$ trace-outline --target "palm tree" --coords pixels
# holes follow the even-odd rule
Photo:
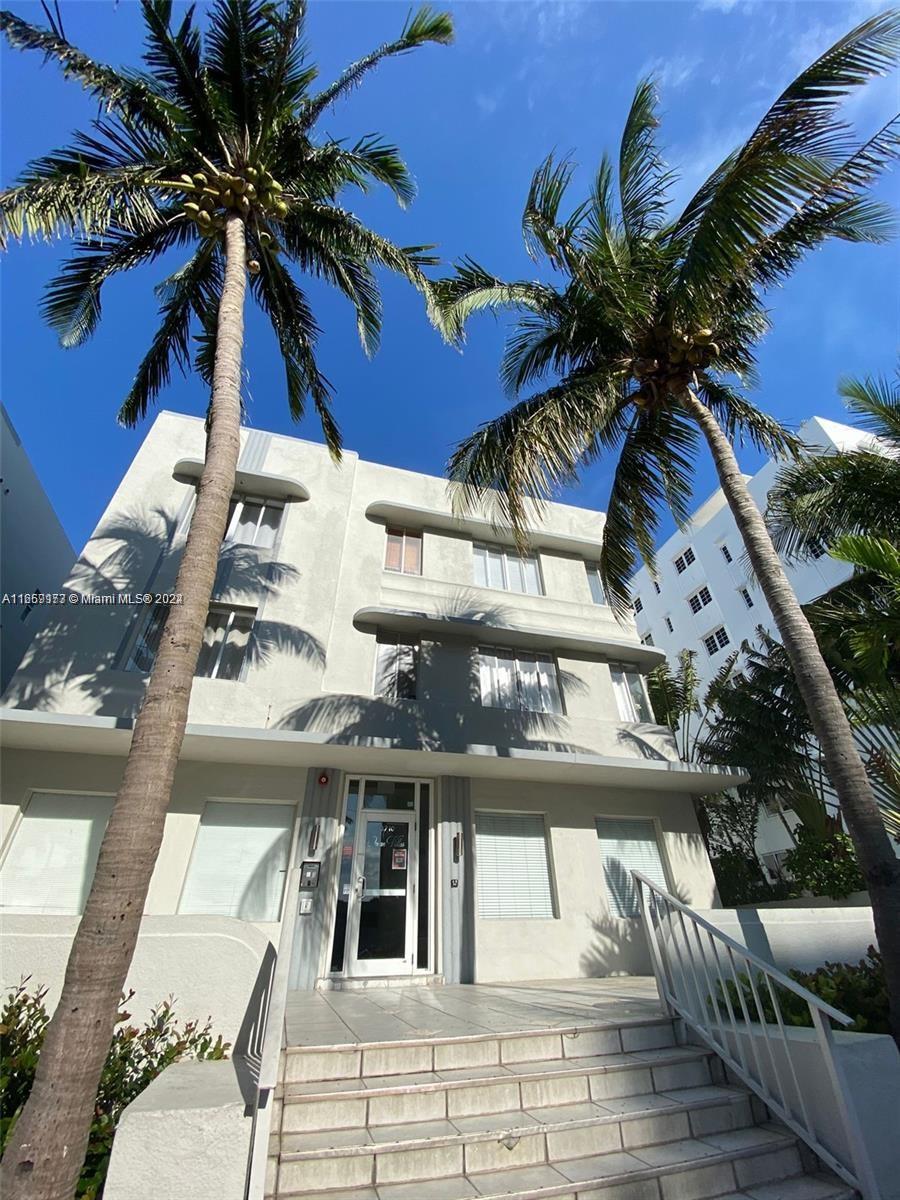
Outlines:
[[[588,197],[565,217],[561,210],[574,165],[549,157],[533,176],[522,220],[526,244],[534,259],[542,258],[563,280],[558,288],[545,281],[504,282],[469,258],[439,288],[447,332],[461,338],[466,319],[478,309],[512,306],[521,313],[504,355],[501,378],[513,394],[544,385],[460,443],[448,468],[464,503],[489,497],[521,537],[530,511],[605,453],[617,452],[599,565],[606,593],[619,615],[628,610],[628,580],[639,554],[652,569],[658,515],[666,506],[681,524],[688,518],[692,467],[700,436],[709,446],[719,479],[792,664],[866,876],[892,999],[892,1028],[900,1044],[900,871],[830,675],[738,465],[731,442],[744,435],[773,455],[796,452],[796,439],[747,400],[740,385],[754,380],[754,349],[769,326],[763,293],[789,276],[804,255],[833,236],[854,242],[882,242],[892,231],[891,213],[864,193],[900,149],[900,117],[860,144],[837,113],[848,92],[895,65],[900,54],[900,11],[890,11],[863,22],[790,83],[747,140],[717,167],[679,215],[668,215],[669,173],[657,148],[655,92],[650,80],[639,85],[624,128],[617,169],[604,155]]]
[[[82,920],[69,956],[62,995],[46,1037],[32,1091],[4,1157],[4,1194],[10,1199],[70,1200],[81,1168],[97,1089],[160,843],[234,483],[239,446],[245,288],[270,318],[284,362],[289,409],[298,420],[311,399],[333,456],[341,445],[329,385],[316,363],[317,321],[289,266],[325,280],[350,298],[366,352],[376,347],[382,317],[375,267],[398,272],[427,296],[425,247],[400,248],[376,234],[337,202],[343,190],[385,183],[405,205],[415,189],[397,150],[372,135],[351,146],[316,133],[317,122],[379,62],[430,42],[452,41],[451,18],[424,8],[409,17],[399,36],[347,68],[333,84],[315,90],[316,69],[305,53],[303,0],[218,0],[209,7],[205,36],[195,24],[192,7],[173,29],[171,0],[141,0],[146,39],[143,69],[115,69],[94,61],[68,42],[58,22],[39,29],[4,11],[0,25],[13,47],[39,51],[97,99],[102,114],[68,146],[28,164],[15,186],[0,194],[0,227],[6,236],[75,236],[75,252],[48,289],[43,313],[67,347],[81,344],[99,324],[102,285],[113,275],[179,250],[190,255],[159,287],[162,320],[119,413],[124,424],[137,423],[169,378],[172,366],[194,367],[210,389],[205,462],[176,587],[184,601],[171,609],[147,689]]]

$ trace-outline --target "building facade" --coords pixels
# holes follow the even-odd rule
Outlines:
[[[0,693],[4,690],[20,662],[39,622],[33,594],[57,591],[71,569],[75,553],[4,407],[0,406],[0,590],[5,598],[0,610]]]
[[[349,451],[336,466],[321,445],[259,431],[243,431],[236,494],[192,697],[189,724],[160,854],[146,906],[147,926],[199,938],[243,925],[272,937],[288,904],[300,906],[291,978],[294,988],[328,987],[376,977],[482,982],[648,971],[629,872],[637,866],[698,908],[715,904],[714,880],[696,822],[692,796],[737,782],[737,776],[679,763],[671,736],[650,718],[643,678],[663,652],[642,644],[634,626],[617,624],[597,589],[595,567],[602,514],[550,504],[524,556],[484,518],[454,516],[445,480],[365,462]],[[46,937],[70,933],[81,909],[174,582],[205,450],[203,421],[164,412],[157,418],[66,585],[82,601],[51,608],[4,697],[2,905],[5,929],[17,946],[3,975],[47,959]],[[284,895],[288,870],[303,864],[300,895]],[[175,944],[167,933],[161,961]]]
[[[696,651],[695,664],[704,688],[714,677],[731,651],[738,649],[743,641],[755,642],[759,626],[778,636],[772,614],[760,589],[753,582],[740,536],[722,491],[718,490],[695,511],[688,526],[668,539],[657,552],[655,579],[644,566],[632,576],[631,587],[637,628],[643,643],[661,649],[672,663],[683,648]],[[805,561],[784,561],[787,576],[801,603],[806,604],[848,578],[853,568],[825,554]],[[815,451],[826,454],[856,449],[873,439],[861,430],[814,416],[799,427],[799,438]],[[781,855],[794,844],[787,826],[796,826],[795,814],[761,813],[757,849],[766,865],[775,870]],[[781,464],[771,458],[755,475],[744,477],[755,501],[763,512]]]

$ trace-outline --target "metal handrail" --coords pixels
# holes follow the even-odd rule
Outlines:
[[[640,872],[632,871],[660,998],[667,1012],[678,1016],[795,1133],[806,1142],[829,1168],[862,1193],[864,1200],[882,1200],[839,1058],[835,1054],[831,1020],[846,1027],[854,1021],[713,925]],[[811,1101],[799,1079],[775,984],[796,996],[807,1004],[846,1144],[846,1154],[824,1143],[809,1112]],[[762,990],[767,995],[774,1021],[769,1020],[760,998]],[[747,968],[745,975],[749,998],[738,970]]]
[[[244,1200],[262,1200],[265,1194],[266,1170],[272,1122],[273,1098],[279,1079],[281,1056],[285,1041],[285,1015],[293,942],[299,907],[300,866],[296,866],[288,873],[284,913],[278,942],[277,953],[264,1021],[263,1044],[252,1119]]]

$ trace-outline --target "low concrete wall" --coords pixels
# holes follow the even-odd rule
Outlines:
[[[891,1036],[834,1031],[834,1055],[845,1081],[847,1098],[852,1104],[879,1188],[881,1200],[900,1200],[900,1148],[897,1137],[897,1114],[900,1107],[900,1056]],[[764,1081],[774,1095],[780,1094],[779,1078],[788,1089],[789,1106],[798,1117],[802,1111],[792,1082],[795,1075],[818,1139],[841,1162],[855,1170],[851,1148],[838,1110],[825,1061],[813,1028],[786,1028],[787,1055],[777,1027],[770,1025],[768,1043],[764,1046],[761,1026],[740,1024],[735,1032],[726,1034],[733,1056],[740,1059],[736,1044],[739,1040],[746,1061],[760,1063]]]
[[[780,900],[763,902],[757,906],[746,906],[766,909],[789,908],[832,908],[871,907],[871,900],[868,891],[857,891],[837,900],[824,896],[806,896]]]
[[[234,1044],[269,940],[254,925],[228,917],[204,916],[145,916],[126,986],[136,992],[127,1008],[136,1022],[146,1017],[153,1006],[172,994],[176,1000],[176,1014],[180,1020],[211,1018],[214,1032]],[[4,914],[2,918],[3,955],[0,964],[0,985],[4,994],[25,976],[31,975],[31,986],[48,986],[47,1006],[51,1012],[58,1002],[68,954],[80,917]]]
[[[252,1120],[246,1113],[234,1064],[230,1061],[208,1062],[185,1061],[169,1067],[121,1114],[104,1191],[104,1200],[242,1200]]]
[[[699,915],[760,957],[784,971],[792,969],[813,970],[827,962],[858,962],[876,940],[871,907],[750,908],[699,910]]]

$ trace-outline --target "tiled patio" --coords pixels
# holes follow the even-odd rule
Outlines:
[[[506,984],[389,987],[352,991],[296,992],[289,995],[286,1011],[287,1043],[291,1046],[327,1046],[377,1042],[401,1042],[414,1039],[468,1037],[540,1029],[566,1029],[608,1024],[619,1025],[663,1015],[653,978],[629,977]]]

